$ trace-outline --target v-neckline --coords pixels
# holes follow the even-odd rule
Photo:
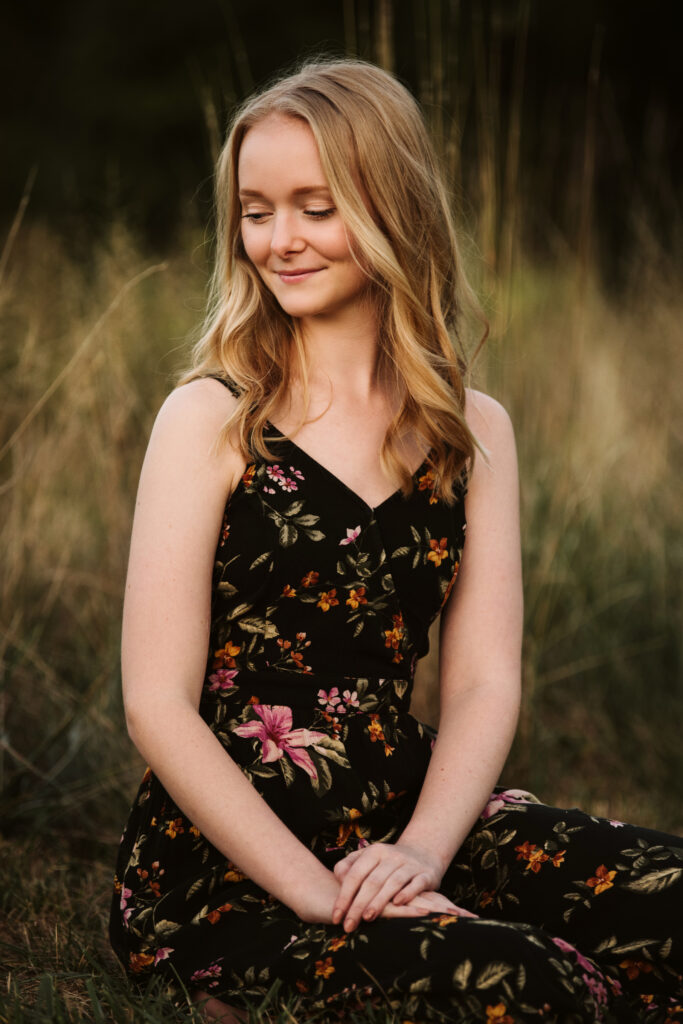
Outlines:
[[[275,433],[277,439],[282,439],[303,456],[318,469],[343,489],[361,505],[369,513],[373,516],[402,493],[402,489],[398,487],[377,505],[372,506],[338,476],[313,456],[288,437],[270,421],[266,421],[266,426]],[[428,453],[420,464],[411,475],[413,481],[428,462],[431,453]]]

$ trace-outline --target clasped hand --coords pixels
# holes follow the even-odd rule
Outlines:
[[[437,857],[426,850],[399,843],[394,844],[376,843],[354,852],[335,865],[334,873],[341,886],[332,911],[332,920],[336,925],[343,921],[343,927],[348,932],[353,930],[362,919],[369,922],[378,917],[420,916],[430,912],[443,913],[456,913],[466,916],[475,916],[458,908],[445,896],[437,891],[442,875],[442,867]]]

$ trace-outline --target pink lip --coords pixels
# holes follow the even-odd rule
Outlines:
[[[294,283],[308,279],[322,268],[303,268],[295,270],[281,271],[276,272],[283,282],[290,283]]]

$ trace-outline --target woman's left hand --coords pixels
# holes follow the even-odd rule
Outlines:
[[[335,865],[334,874],[342,884],[333,909],[332,920],[336,925],[342,921],[345,931],[352,931],[361,920],[370,921],[378,917],[390,900],[396,905],[408,903],[422,891],[437,891],[443,872],[443,866],[437,857],[429,851],[418,847],[399,843],[375,843],[352,853]]]

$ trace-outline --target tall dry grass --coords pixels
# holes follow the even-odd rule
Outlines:
[[[680,829],[681,757],[676,724],[683,700],[680,653],[681,593],[680,460],[683,425],[676,384],[681,378],[680,299],[667,291],[609,302],[594,283],[578,297],[576,267],[551,268],[525,266],[488,298],[494,323],[504,302],[508,324],[489,345],[482,383],[508,406],[517,429],[521,470],[526,580],[525,701],[520,734],[506,776],[559,803],[582,802],[616,816],[636,817],[648,824]],[[118,645],[120,605],[137,475],[153,416],[187,354],[186,337],[201,310],[204,282],[203,249],[193,237],[162,265],[148,264],[128,234],[116,227],[86,267],[74,263],[58,240],[34,225],[21,236],[0,293],[0,326],[3,335],[1,532],[3,556],[0,614],[4,686],[1,809],[6,826],[49,832],[67,827],[82,835],[111,837],[120,824],[138,766],[123,732],[119,691]],[[417,710],[433,720],[436,713],[434,658],[423,672]]]
[[[629,287],[618,298],[604,293],[594,260],[592,175],[599,39],[589,63],[582,173],[566,190],[575,236],[554,231],[554,257],[539,261],[523,243],[527,210],[520,186],[520,118],[528,5],[519,3],[513,94],[502,110],[498,92],[499,51],[486,47],[480,24],[461,45],[472,49],[472,75],[463,81],[458,52],[444,41],[458,35],[458,4],[437,1],[423,6],[416,42],[422,95],[452,180],[467,178],[472,192],[464,226],[474,240],[468,261],[494,328],[478,371],[482,385],[507,405],[516,427],[520,458],[526,607],[523,710],[519,732],[503,780],[533,789],[547,801],[683,832],[683,758],[679,725],[683,701],[683,534],[681,530],[683,412],[678,394],[683,358],[678,268],[667,262],[645,220],[641,225],[642,247],[633,253]],[[206,278],[206,251],[201,231],[189,229],[160,265],[119,222],[82,262],[45,225],[18,225],[0,256],[0,670],[0,820],[3,826],[0,946],[10,974],[7,993],[0,992],[0,1021],[111,1021],[189,1019],[171,1009],[161,993],[139,996],[130,992],[106,949],[107,886],[117,838],[142,767],[123,730],[118,647],[124,573],[137,478],[152,420],[188,352],[187,336],[201,316]],[[349,44],[388,66],[392,64],[391,4],[376,0],[374,28],[344,3]],[[432,722],[437,716],[436,643],[419,672],[415,712]],[[475,174],[463,165],[462,122],[471,98],[478,142]]]

